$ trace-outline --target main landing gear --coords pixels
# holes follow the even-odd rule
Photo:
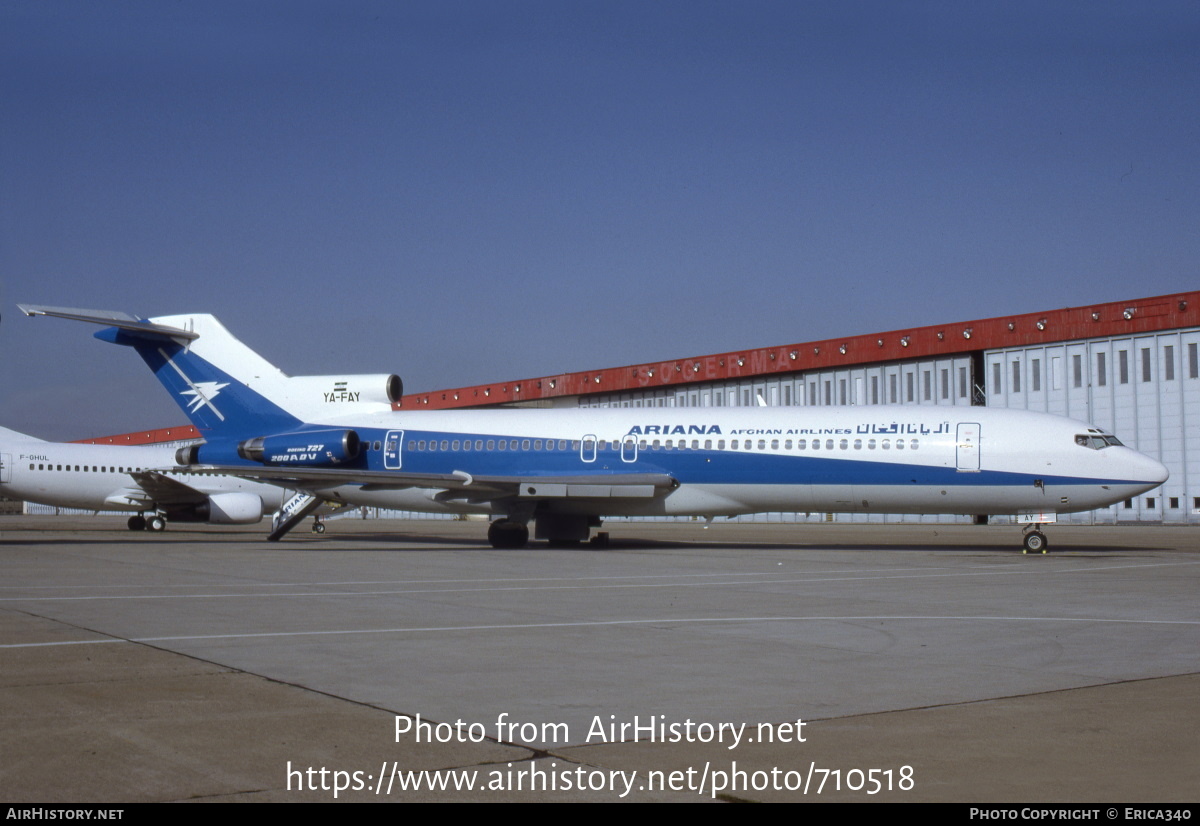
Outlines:
[[[166,526],[166,520],[161,516],[156,513],[147,518],[143,514],[139,514],[128,518],[127,525],[129,529],[135,531],[148,530],[154,532],[160,532],[165,530]]]
[[[591,529],[601,525],[601,517],[585,514],[568,514],[544,512],[529,516],[522,514],[511,515],[497,519],[491,523],[488,533],[489,542],[497,549],[516,549],[525,547],[530,537],[528,522],[533,521],[536,527],[535,536],[536,540],[544,540],[552,547],[574,547],[589,540]],[[607,544],[607,534],[600,534],[592,538],[593,544]]]
[[[495,549],[517,549],[525,547],[529,538],[529,530],[525,523],[510,519],[501,518],[492,522],[488,531],[488,540]]]
[[[1023,539],[1023,553],[1039,553],[1043,554],[1047,553],[1048,547],[1048,542],[1045,534],[1032,525],[1026,526]]]

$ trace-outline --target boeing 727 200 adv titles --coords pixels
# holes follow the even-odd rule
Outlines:
[[[1056,514],[1105,507],[1161,485],[1169,476],[1163,464],[1122,445],[1115,436],[1082,422],[1041,413],[978,407],[906,406],[405,411],[392,409],[399,383],[395,376],[289,377],[238,341],[212,315],[190,314],[144,319],[121,313],[23,306],[25,314],[56,316],[106,325],[97,338],[135,348],[198,428],[206,443],[178,451],[174,470],[200,474],[228,474],[302,491],[275,514],[271,538],[277,538],[323,500],[416,511],[491,514],[490,541],[498,549],[524,546],[533,522],[536,538],[557,542],[584,541],[605,516],[693,515],[707,517],[774,511],[794,512],[1015,514],[1026,523],[1025,549],[1044,552],[1047,538],[1034,525],[1054,520]],[[355,389],[329,400],[333,386]]]

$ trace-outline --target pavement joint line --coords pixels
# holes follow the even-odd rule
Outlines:
[[[107,639],[6,644],[0,645],[0,649],[35,648],[127,642],[141,644],[211,640],[353,635],[426,633],[476,631],[497,631],[548,628],[567,628],[660,625],[741,623],[875,621],[974,621],[1172,625],[1200,625],[1200,620],[1166,620],[1123,618],[1072,617],[1028,617],[921,615],[866,615],[862,616],[817,616],[697,618],[664,618],[579,622],[417,627],[402,628],[291,631],[209,635],[189,635],[130,638],[111,637]]]

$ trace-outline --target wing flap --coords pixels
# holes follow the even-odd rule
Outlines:
[[[578,498],[652,498],[666,493],[679,486],[677,480],[666,474],[649,473],[567,476],[481,476],[458,470],[448,474],[431,474],[396,471],[372,471],[324,468],[219,466],[208,465],[173,468],[170,472],[203,475],[228,475],[265,482],[288,488],[318,492],[346,485],[358,486],[363,492],[423,488],[440,489],[439,499],[467,499],[479,502],[512,497],[531,499]]]
[[[154,500],[143,491],[131,487],[107,496],[104,501],[106,505],[117,507],[133,507],[146,508],[153,507]]]
[[[173,506],[199,504],[205,502],[208,496],[183,482],[153,470],[129,473],[144,493],[145,499],[161,506]]]
[[[518,497],[523,498],[653,498],[659,490],[652,484],[599,484],[593,483],[583,484],[544,483],[537,480],[524,480],[519,483]]]

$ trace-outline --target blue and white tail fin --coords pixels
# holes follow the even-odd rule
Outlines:
[[[232,335],[215,317],[201,313],[142,319],[124,313],[34,306],[20,306],[27,315],[46,315],[107,325],[95,335],[102,340],[131,347],[137,351],[205,439],[238,439],[294,431],[308,423],[344,414],[390,410],[401,394],[400,380],[395,375],[288,376]]]
[[[304,423],[249,385],[247,378],[267,376],[267,384],[288,378],[235,338],[213,317],[204,315],[174,316],[147,321],[122,313],[42,307],[20,306],[27,315],[45,315],[113,325],[96,333],[96,337],[108,342],[132,347],[143,359],[202,435],[208,440],[252,437],[266,433],[293,430]]]
[[[234,337],[211,315],[165,317],[149,320],[155,327],[187,331],[196,338],[184,338],[159,330],[152,332],[114,327],[96,333],[96,337],[109,342],[133,347],[188,416],[194,426],[206,437],[233,437],[291,430],[303,425],[303,419],[271,400],[270,387],[285,383],[288,377]]]

